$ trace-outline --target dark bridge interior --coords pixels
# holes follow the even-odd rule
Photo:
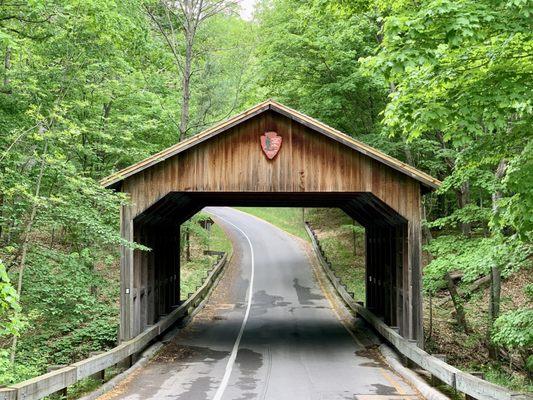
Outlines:
[[[407,221],[395,211],[371,193],[366,192],[346,193],[311,193],[204,192],[171,192],[139,215],[134,220],[134,240],[151,248],[150,252],[135,250],[133,262],[141,268],[136,268],[134,279],[134,303],[140,316],[134,324],[134,331],[141,332],[149,325],[157,321],[159,317],[169,313],[181,301],[179,292],[180,260],[180,225],[206,206],[305,207],[340,208],[364,227],[366,232],[366,307],[385,320],[387,324],[398,327],[401,333],[407,324],[403,298],[404,276],[403,269],[407,262]]]

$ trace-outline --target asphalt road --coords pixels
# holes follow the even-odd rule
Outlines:
[[[370,347],[369,336],[362,331],[349,332],[341,322],[335,309],[325,296],[315,277],[304,244],[299,240],[265,222],[231,208],[209,208],[234,241],[234,257],[218,286],[202,311],[149,364],[101,399],[143,400],[148,399],[213,400],[267,399],[272,400],[339,400],[418,399],[415,391],[384,365]]]

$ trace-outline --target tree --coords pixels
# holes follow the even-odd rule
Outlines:
[[[503,217],[517,214],[512,209],[513,199],[524,205],[532,202],[526,176],[531,173],[531,164],[517,162],[527,157],[524,152],[531,148],[532,104],[531,79],[533,75],[533,38],[530,27],[530,19],[533,9],[529,2],[483,0],[455,2],[445,0],[414,3],[383,1],[378,3],[384,16],[382,42],[375,56],[365,59],[366,66],[380,73],[395,86],[384,112],[385,130],[392,135],[400,135],[411,141],[429,137],[437,138],[448,150],[450,171],[439,194],[457,193],[459,207],[432,222],[429,226],[449,231],[427,247],[435,257],[425,271],[426,289],[431,290],[441,285],[445,276],[453,269],[461,271],[465,282],[471,282],[480,276],[491,274],[493,278],[488,310],[487,337],[491,337],[493,322],[499,315],[499,275],[505,276],[516,266],[524,266],[531,251],[531,230],[517,221],[531,220],[532,210],[521,209],[527,215],[523,220]],[[458,225],[467,237],[473,229],[474,238],[468,240],[451,232]],[[509,185],[507,166],[511,163],[515,167],[513,185]]]
[[[392,148],[394,144],[385,142],[378,135],[379,115],[386,98],[387,86],[383,80],[367,74],[361,67],[359,58],[368,56],[377,44],[376,37],[378,30],[375,14],[363,8],[344,7],[338,2],[277,0],[260,4],[257,14],[260,36],[254,68],[259,79],[256,91],[256,100],[273,97],[288,105],[311,115],[349,134],[383,148]]]
[[[144,7],[159,34],[163,37],[172,55],[176,67],[181,77],[181,96],[179,128],[179,140],[185,138],[190,131],[191,103],[191,93],[193,82],[193,75],[198,75],[209,66],[201,64],[212,50],[205,46],[208,41],[203,31],[209,20],[217,16],[232,13],[237,5],[237,1],[225,0],[182,0],[172,1],[162,0],[156,3],[145,3]]]
[[[0,336],[11,335],[18,335],[23,323],[19,320],[21,308],[19,302],[19,297],[15,289],[12,285],[4,265],[0,261]]]

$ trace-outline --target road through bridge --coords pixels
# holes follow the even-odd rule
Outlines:
[[[418,399],[416,392],[382,363],[368,347],[373,343],[365,330],[349,331],[342,323],[333,305],[326,297],[314,275],[311,261],[314,255],[309,252],[310,245],[261,220],[231,208],[208,208],[232,239],[234,250],[232,261],[203,310],[161,350],[154,359],[102,399],[142,400],[146,399],[211,400],[263,399],[280,400],[371,400]]]

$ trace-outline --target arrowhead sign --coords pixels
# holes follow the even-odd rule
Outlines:
[[[269,131],[260,137],[261,141],[261,145],[263,150],[266,155],[270,160],[274,158],[278,153],[280,149],[282,141],[282,137],[277,135],[277,133],[273,131]]]

